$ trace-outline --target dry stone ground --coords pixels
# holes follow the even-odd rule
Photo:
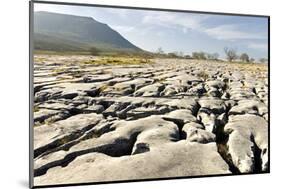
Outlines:
[[[256,173],[268,171],[268,92],[267,65],[257,64],[244,64],[209,61],[169,59],[154,59],[154,63],[144,64],[94,64],[85,63],[98,58],[87,56],[36,55],[34,69],[34,165],[35,185],[95,182],[123,180],[223,174]]]

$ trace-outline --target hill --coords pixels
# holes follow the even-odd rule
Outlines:
[[[86,17],[63,14],[40,11],[41,12],[35,12],[34,19],[34,34],[35,50],[62,51],[89,51],[89,49],[93,47],[97,48],[102,51],[109,52],[117,52],[124,51],[141,52],[142,50],[134,45],[126,39],[116,31],[111,28],[106,24],[99,22],[94,19],[90,17]]]

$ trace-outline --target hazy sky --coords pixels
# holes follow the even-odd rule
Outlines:
[[[194,51],[205,51],[211,53],[218,52],[223,59],[224,55],[223,48],[226,47],[236,48],[239,53],[245,52],[257,59],[267,57],[268,43],[268,27],[267,18],[258,17],[233,16],[187,13],[182,13],[155,11],[139,10],[121,9],[77,6],[42,4],[35,4],[34,11],[45,11],[70,14],[75,15],[91,17],[100,22],[108,24],[112,28],[117,31],[128,40],[137,46],[145,50],[156,51],[159,46],[166,52],[181,51],[186,54],[190,54]]]

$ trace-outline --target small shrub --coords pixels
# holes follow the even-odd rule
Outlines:
[[[244,62],[249,62],[250,60],[249,56],[247,55],[249,54],[243,53],[240,55],[240,59]]]
[[[99,55],[100,51],[100,50],[94,47],[93,47],[89,49],[89,51],[92,56],[96,56]]]
[[[103,85],[98,89],[100,94],[102,92],[105,91],[108,87],[108,85]]]

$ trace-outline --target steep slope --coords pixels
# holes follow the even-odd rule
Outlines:
[[[63,14],[47,12],[35,12],[34,18],[35,48],[42,50],[72,50],[74,51],[87,50],[92,47],[96,47],[104,51],[140,51],[142,50],[131,43],[117,32],[111,28],[107,25],[99,22],[90,17],[85,17]]]

